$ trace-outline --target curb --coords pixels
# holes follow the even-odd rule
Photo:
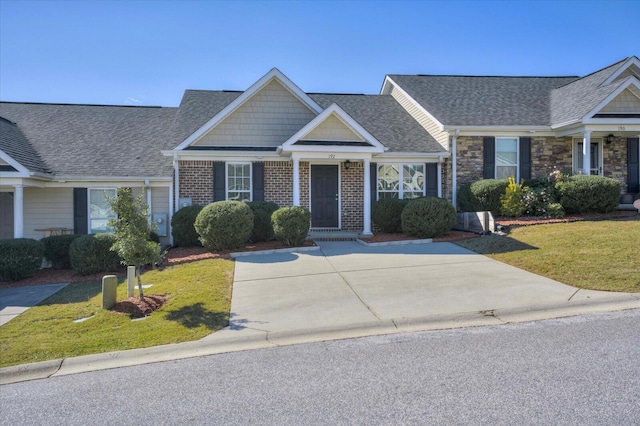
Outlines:
[[[640,309],[640,295],[620,295],[609,298],[594,300],[588,299],[549,306],[541,306],[458,313],[409,318],[388,319],[344,326],[333,326],[320,328],[270,332],[262,330],[227,327],[198,341],[82,356],[0,368],[0,385],[81,373],[218,354],[299,344],[411,332],[442,330],[460,328],[486,326],[498,326],[508,324],[569,317],[578,315],[636,309]]]

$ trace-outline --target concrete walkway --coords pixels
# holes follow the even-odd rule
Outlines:
[[[0,289],[0,326],[5,324],[31,307],[39,303],[65,287],[68,283],[56,284],[8,288],[4,288]]]
[[[404,332],[502,324],[562,317],[582,314],[640,308],[640,294],[602,292],[577,289],[490,259],[449,243],[439,243],[374,247],[367,247],[351,242],[320,242],[320,250],[243,256],[236,259],[230,326],[198,341],[46,361],[0,369],[0,384],[207,355],[301,343]]]

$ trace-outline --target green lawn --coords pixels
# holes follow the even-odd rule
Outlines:
[[[118,314],[101,309],[101,282],[74,283],[14,319],[0,328],[0,367],[67,357],[175,343],[196,340],[228,325],[233,275],[233,261],[220,259],[210,259],[146,272],[142,277],[144,285],[151,284],[151,288],[145,289],[145,295],[160,294],[169,294],[169,302],[144,320],[132,321],[128,315]],[[126,299],[126,284],[123,280],[118,286],[118,300]],[[77,323],[73,320],[93,316],[89,320]]]
[[[640,292],[640,216],[615,220],[577,222],[519,227],[512,230],[507,237],[494,235],[474,239],[459,241],[458,245],[500,261],[573,286],[585,289],[627,292]]]

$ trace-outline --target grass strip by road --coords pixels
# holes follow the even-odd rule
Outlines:
[[[575,287],[594,290],[626,292],[640,292],[640,217],[636,216],[626,219],[564,223],[518,227],[511,230],[507,236],[494,235],[456,242],[461,246],[494,259]]]
[[[129,316],[102,309],[101,282],[87,282],[73,283],[11,321],[0,328],[0,367],[89,354],[146,347],[197,340],[226,326],[229,320],[233,274],[233,261],[221,259],[209,259],[146,272],[142,277],[144,285],[151,284],[144,295],[169,295],[169,302],[144,320],[132,321]],[[124,280],[118,284],[118,300],[126,299],[127,287]],[[81,322],[73,322],[83,318],[89,318]]]

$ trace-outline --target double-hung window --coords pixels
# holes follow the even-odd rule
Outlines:
[[[226,198],[228,200],[245,201],[251,201],[251,169],[252,171],[251,163],[226,163],[226,179],[227,183],[226,190],[227,191]]]
[[[377,171],[377,199],[392,198],[408,199],[420,197],[425,195],[425,164],[379,164]]]
[[[116,189],[100,189],[88,188],[89,214],[89,233],[92,234],[109,232],[113,232],[107,225],[109,220],[117,218],[115,214],[108,203],[108,199],[112,199],[116,197]]]
[[[496,137],[496,159],[495,164],[496,170],[495,177],[498,179],[502,179],[512,177],[517,180],[519,179],[518,168],[518,137]]]

